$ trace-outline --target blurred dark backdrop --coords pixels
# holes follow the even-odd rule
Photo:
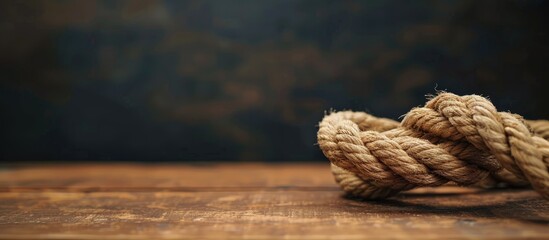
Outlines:
[[[287,161],[324,159],[316,145],[316,124],[329,108],[364,110],[379,116],[395,118],[425,102],[424,94],[435,93],[435,88],[462,94],[478,93],[489,97],[500,110],[509,110],[529,118],[548,118],[548,60],[547,1],[354,1],[286,0],[184,1],[4,1],[0,2],[0,46],[1,156],[3,161],[38,160],[128,160],[149,161],[232,160]]]

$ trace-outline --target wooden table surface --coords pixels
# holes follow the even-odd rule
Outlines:
[[[345,198],[333,179],[327,164],[289,164],[161,165],[127,164],[105,165],[88,164],[82,165],[5,166],[0,168],[0,239],[155,239],[204,238],[269,239],[276,238],[299,239],[380,239],[389,238],[446,239],[453,238],[506,239],[529,238],[549,239],[549,203],[529,189],[494,190],[490,191],[455,187],[443,187],[435,189],[418,189],[385,201],[364,201]]]

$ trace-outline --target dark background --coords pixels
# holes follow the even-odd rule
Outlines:
[[[327,109],[365,110],[379,116],[396,118],[426,101],[424,94],[435,93],[435,89],[464,94],[476,93],[488,96],[501,111],[511,111],[529,118],[548,118],[548,60],[547,1],[360,1],[280,0],[186,1],[0,1],[0,104],[1,157],[4,162],[53,160],[58,161],[94,160],[135,161],[295,161],[325,160],[316,143],[316,126]]]

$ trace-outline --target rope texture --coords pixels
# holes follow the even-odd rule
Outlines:
[[[475,95],[458,96],[454,94],[443,92],[429,100],[424,107],[413,108],[399,123],[390,119],[374,117],[363,112],[341,111],[327,114],[320,123],[317,137],[319,145],[325,156],[331,161],[332,173],[344,191],[352,195],[372,199],[386,198],[405,190],[423,186],[438,186],[451,182],[461,185],[488,187],[503,185],[520,186],[530,186],[545,198],[549,200],[549,121],[541,120],[534,121],[524,120],[521,116],[505,112],[498,112],[488,99]]]

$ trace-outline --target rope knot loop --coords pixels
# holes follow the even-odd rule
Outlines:
[[[460,185],[469,185],[484,186],[502,182],[510,185],[521,186],[530,185],[545,198],[549,199],[549,121],[525,121],[521,116],[505,112],[499,112],[488,99],[477,95],[459,96],[451,93],[443,92],[429,100],[424,106],[415,108],[406,114],[401,123],[385,118],[378,118],[362,112],[343,111],[329,113],[320,123],[317,137],[319,145],[325,156],[331,161],[334,177],[344,190],[350,194],[368,198],[384,198],[419,186],[439,186],[451,181]]]

